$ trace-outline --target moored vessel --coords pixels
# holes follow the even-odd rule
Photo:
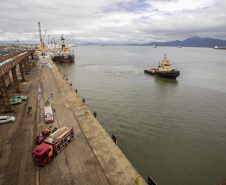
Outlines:
[[[171,65],[170,61],[166,58],[166,54],[164,55],[164,59],[159,66],[157,68],[153,68],[146,70],[143,71],[146,73],[147,73],[157,76],[166,78],[175,79],[180,75],[180,71],[178,71],[178,70],[171,67]]]
[[[217,49],[226,50],[226,49],[225,45],[224,47],[215,46],[214,49]]]
[[[55,48],[51,51],[50,56],[52,61],[57,62],[67,63],[70,62],[74,62],[75,54],[74,56],[74,51],[70,49],[70,46],[65,43],[65,40],[62,35],[61,38],[61,42],[56,45]]]

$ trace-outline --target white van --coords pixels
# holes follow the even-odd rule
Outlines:
[[[45,106],[44,109],[44,118],[46,123],[50,123],[54,122],[54,116],[53,115],[51,106]]]

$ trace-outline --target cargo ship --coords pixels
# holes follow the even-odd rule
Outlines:
[[[61,38],[61,42],[58,43],[55,47],[56,48],[53,48],[50,54],[50,57],[53,62],[59,62],[63,63],[74,62],[75,57],[74,52],[74,51],[70,49],[69,44],[68,46],[65,42],[65,40],[62,35]]]
[[[164,59],[159,66],[157,68],[153,68],[146,70],[143,71],[146,73],[147,73],[157,76],[166,78],[175,79],[180,75],[180,71],[176,70],[178,69],[173,69],[171,66],[171,65],[170,61],[166,58],[166,54],[164,55]]]
[[[215,46],[214,49],[217,49],[226,50],[226,49],[225,45],[224,47]]]

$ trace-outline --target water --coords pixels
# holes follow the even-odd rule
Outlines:
[[[226,84],[226,51],[222,50],[216,50],[209,48],[184,48],[162,47],[155,48],[144,46],[106,46],[102,47],[94,46],[79,46],[74,48],[76,56],[75,63],[61,64],[57,64],[61,71],[69,77],[69,82],[73,84],[73,88],[78,90],[79,97],[86,99],[86,103],[92,112],[97,112],[97,118],[110,136],[115,133],[118,139],[118,145],[140,174],[146,179],[149,174],[159,185],[179,185],[183,184],[206,185],[211,185],[226,177]],[[152,76],[143,72],[144,69],[148,69],[157,66],[159,61],[164,58],[164,52],[174,68],[180,70],[181,74],[176,80],[170,80]]]

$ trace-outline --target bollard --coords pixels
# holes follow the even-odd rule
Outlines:
[[[85,103],[85,99],[83,98],[82,102],[83,100],[83,103]]]
[[[77,94],[77,89],[75,91]]]
[[[97,117],[97,113],[95,111],[93,114],[95,118]]]
[[[114,144],[117,144],[117,138],[113,132],[112,136],[112,140],[116,143]]]
[[[72,83],[70,83],[70,86],[72,86]]]

